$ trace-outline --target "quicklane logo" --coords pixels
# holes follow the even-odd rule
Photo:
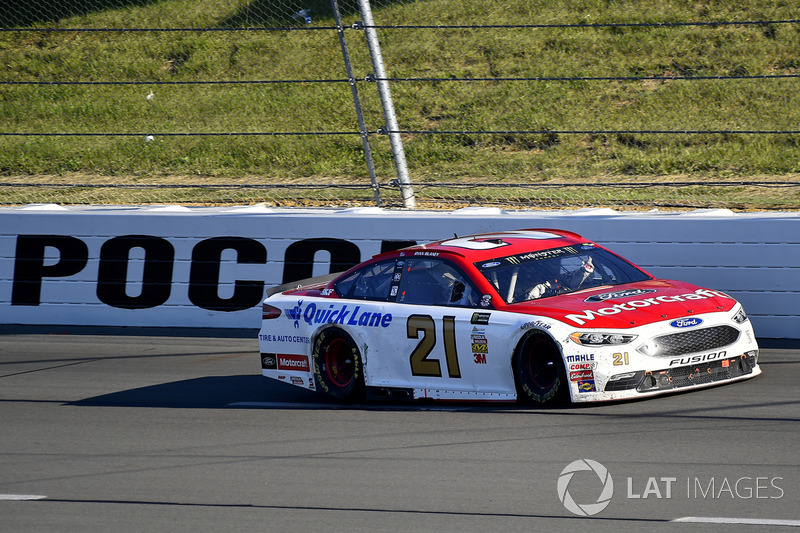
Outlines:
[[[309,325],[330,323],[335,324],[346,324],[352,326],[362,326],[378,328],[388,328],[392,321],[392,314],[363,310],[361,305],[354,306],[329,304],[326,308],[323,304],[319,307],[313,302],[303,306],[303,300],[299,300],[296,306],[291,309],[286,309],[286,317],[293,322],[296,329],[301,321]]]
[[[559,476],[557,487],[559,499],[566,509],[579,516],[594,516],[606,508],[610,502],[613,495],[613,480],[607,469],[599,462],[589,459],[579,459],[566,466]],[[602,485],[599,495],[594,503],[579,503],[575,501],[569,491],[569,486],[576,472],[587,471],[594,472],[599,479]]]

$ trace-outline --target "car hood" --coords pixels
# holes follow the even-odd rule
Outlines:
[[[737,301],[723,292],[704,288],[688,283],[669,280],[649,280],[622,285],[602,287],[510,305],[508,310],[516,312],[546,316],[579,328],[607,328],[620,329],[636,327],[656,322],[681,318],[707,313],[731,311]]]

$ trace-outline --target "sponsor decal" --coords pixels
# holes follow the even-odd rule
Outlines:
[[[528,322],[520,326],[520,329],[523,330],[535,329],[535,328],[548,330],[551,329],[551,324],[546,323],[538,320],[534,321]]]
[[[721,351],[702,355],[690,356],[672,359],[670,361],[669,366],[695,364],[693,363],[705,362],[723,358],[727,355],[727,351]]]
[[[483,330],[475,327],[471,335],[471,350],[476,357],[476,362],[478,362],[478,354],[488,354],[488,341]]]
[[[380,312],[362,311],[360,304],[352,308],[348,305],[329,304],[327,308],[322,305],[318,307],[315,303],[308,303],[303,310],[303,300],[299,300],[295,307],[286,311],[287,317],[294,322],[294,326],[298,328],[300,319],[310,325],[331,323],[354,326],[360,326],[380,328],[387,328],[391,323],[393,314]]]
[[[480,303],[481,307],[489,307],[491,304],[492,300],[492,296],[487,294],[486,295],[482,295]]]
[[[310,371],[309,361],[307,356],[303,355],[287,354],[277,354],[277,368],[280,370]]]
[[[334,293],[334,289],[330,288],[326,288],[321,291],[321,295],[324,296],[328,296]]]
[[[665,303],[701,300],[712,298],[717,298],[732,299],[731,297],[721,292],[708,289],[699,289],[692,293],[671,296],[665,295],[620,303],[607,307],[601,308],[597,310],[584,310],[580,313],[565,315],[564,319],[569,320],[578,325],[582,325],[589,321],[593,320],[599,316],[609,316],[624,312],[635,311],[639,308],[648,307]]]
[[[694,318],[683,318],[675,320],[670,322],[670,326],[677,328],[686,328],[695,326],[699,325],[703,323],[702,319],[692,317]]]
[[[481,265],[481,268],[490,268],[495,267],[500,265],[501,263],[497,261],[491,261],[493,262],[488,262]]]
[[[573,247],[566,247],[564,248],[560,248],[527,253],[514,256],[506,257],[505,259],[509,264],[518,265],[523,262],[532,261],[536,261],[558,257],[570,254],[574,255],[578,253]]]
[[[293,376],[289,379],[291,379],[291,383],[295,385],[302,386],[304,385],[304,382],[302,378],[294,376]]]
[[[583,354],[579,355],[572,355],[566,356],[567,363],[581,362],[594,361],[594,354]]]
[[[392,286],[390,290],[390,296],[393,297],[397,296],[399,288],[398,286]]]
[[[416,256],[422,256],[437,257],[440,255],[439,252],[427,251],[417,251],[413,254]]]
[[[269,354],[261,353],[262,361],[262,369],[277,369],[277,358],[275,354]]]
[[[582,370],[578,371],[570,372],[570,381],[579,381],[590,380],[594,383],[594,375],[592,370]]]
[[[598,367],[596,362],[589,363],[573,363],[569,365],[569,371],[584,370],[592,370]]]
[[[401,280],[402,274],[403,273],[398,272],[393,274],[393,281],[398,282]]]
[[[486,337],[483,335],[472,335],[472,353],[488,353],[488,343]]]
[[[596,391],[595,380],[583,380],[577,382],[579,393],[597,392]]]
[[[310,338],[305,336],[295,335],[262,334],[258,335],[260,341],[275,342],[287,343],[291,343],[310,344]]]
[[[471,319],[471,324],[484,325],[488,325],[490,319],[491,313],[473,312]]]
[[[657,292],[657,289],[631,289],[627,290],[624,290],[609,292],[591,296],[583,300],[586,302],[598,302],[615,299],[621,299],[651,293]]]
[[[294,327],[297,328],[299,327],[299,322],[302,318],[302,304],[303,300],[299,300],[296,306],[290,309],[284,309],[284,313],[286,317],[294,322]]]

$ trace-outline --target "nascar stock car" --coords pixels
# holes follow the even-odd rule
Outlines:
[[[546,404],[637,398],[751,378],[759,374],[758,348],[753,329],[742,306],[726,293],[681,282],[656,278],[623,258],[573,232],[547,229],[533,229],[458,237],[380,254],[343,273],[271,288],[264,303],[259,343],[263,376],[324,393],[341,402],[367,398],[519,401]]]

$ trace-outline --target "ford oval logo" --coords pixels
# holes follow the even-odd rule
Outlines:
[[[501,264],[500,262],[495,261],[493,262],[484,263],[483,265],[480,266],[483,268],[490,268],[495,267]]]
[[[670,322],[670,326],[677,328],[686,328],[696,326],[702,324],[703,320],[699,318],[682,318]]]

